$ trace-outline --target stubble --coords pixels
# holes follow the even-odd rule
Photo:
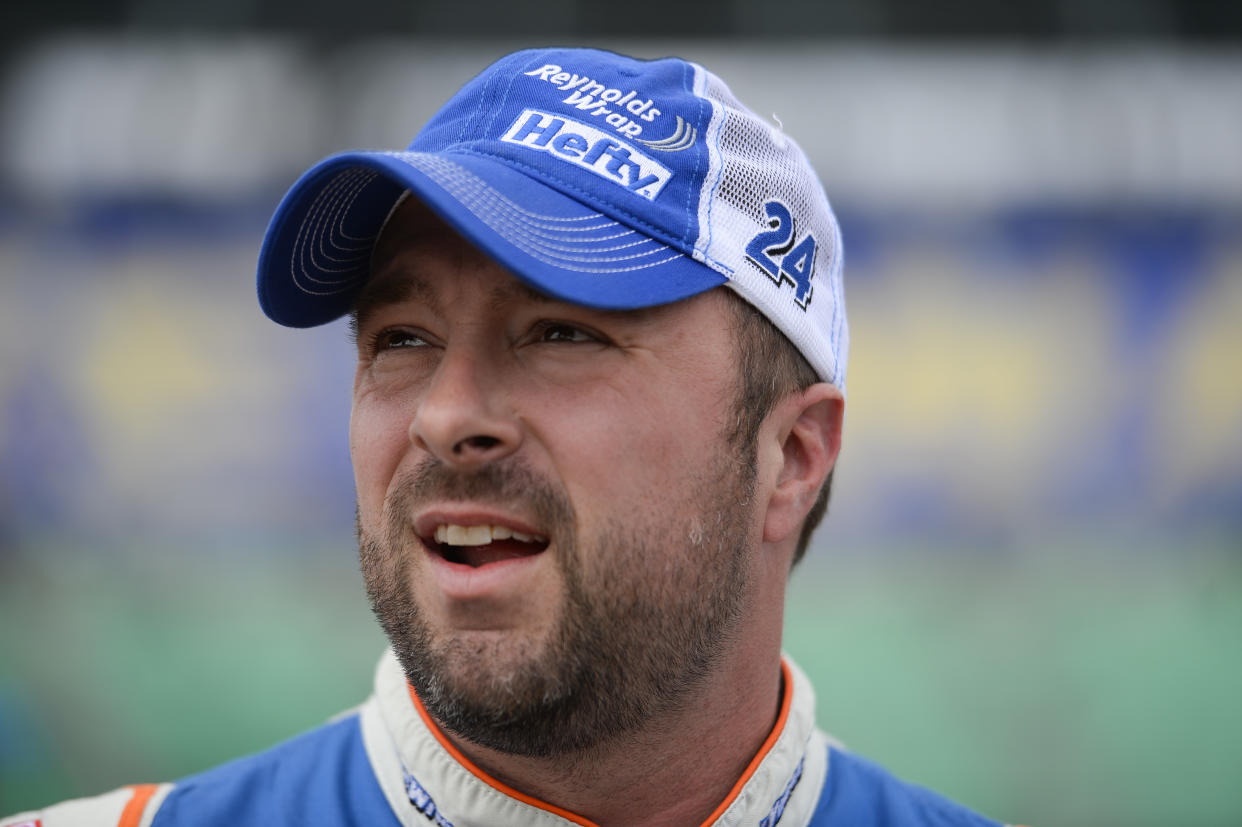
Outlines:
[[[430,461],[398,482],[387,503],[384,536],[374,538],[359,528],[360,562],[371,604],[410,682],[430,715],[444,728],[482,746],[512,755],[550,757],[584,751],[634,732],[660,716],[676,713],[691,701],[735,635],[743,611],[748,575],[748,507],[754,484],[754,457],[728,456],[697,479],[681,505],[652,501],[649,513],[614,515],[590,539],[580,537],[572,505],[565,494],[513,459],[465,475]],[[411,556],[419,552],[407,518],[422,501],[469,500],[519,508],[550,531],[549,549],[563,578],[564,594],[550,633],[543,641],[504,635],[482,637],[432,629],[416,601],[411,576]]]

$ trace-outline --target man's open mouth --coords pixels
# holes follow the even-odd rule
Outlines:
[[[501,561],[534,555],[544,551],[548,545],[548,538],[535,534],[525,534],[500,525],[471,525],[441,524],[436,527],[433,538],[422,538],[428,548],[449,562],[477,567]]]

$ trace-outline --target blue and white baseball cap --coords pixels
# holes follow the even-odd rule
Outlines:
[[[842,282],[842,249],[839,227],[816,175],[796,142],[743,106],[720,79],[696,64],[677,58],[643,61],[601,50],[540,48],[507,55],[469,82],[428,122],[405,151],[360,151],[333,155],[314,166],[293,185],[271,220],[258,261],[258,293],[265,314],[292,328],[320,325],[348,313],[368,275],[372,249],[388,216],[406,192],[424,202],[467,239],[525,282],[558,299],[603,309],[631,309],[677,301],[723,284],[767,316],[795,345],[823,379],[844,390],[848,341]]]

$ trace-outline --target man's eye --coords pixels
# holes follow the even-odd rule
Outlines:
[[[423,337],[414,332],[408,330],[390,329],[378,332],[373,338],[373,352],[379,352],[398,349],[424,347],[429,344]]]
[[[599,341],[596,336],[575,326],[563,323],[548,323],[543,326],[538,339],[543,342],[553,342],[586,343]]]

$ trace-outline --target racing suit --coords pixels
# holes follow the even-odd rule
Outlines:
[[[310,827],[557,827],[593,824],[589,820],[511,789],[474,765],[441,734],[409,687],[393,654],[387,652],[377,668],[374,693],[366,702],[325,725],[268,750],[173,783],[129,786],[95,798],[80,799],[0,820],[0,827],[273,827],[284,825]],[[902,782],[875,765],[848,752],[815,728],[813,692],[804,674],[786,657],[783,661],[784,691],[780,713],[772,732],[731,791],[702,827],[917,827],[1000,827],[931,792]]]

